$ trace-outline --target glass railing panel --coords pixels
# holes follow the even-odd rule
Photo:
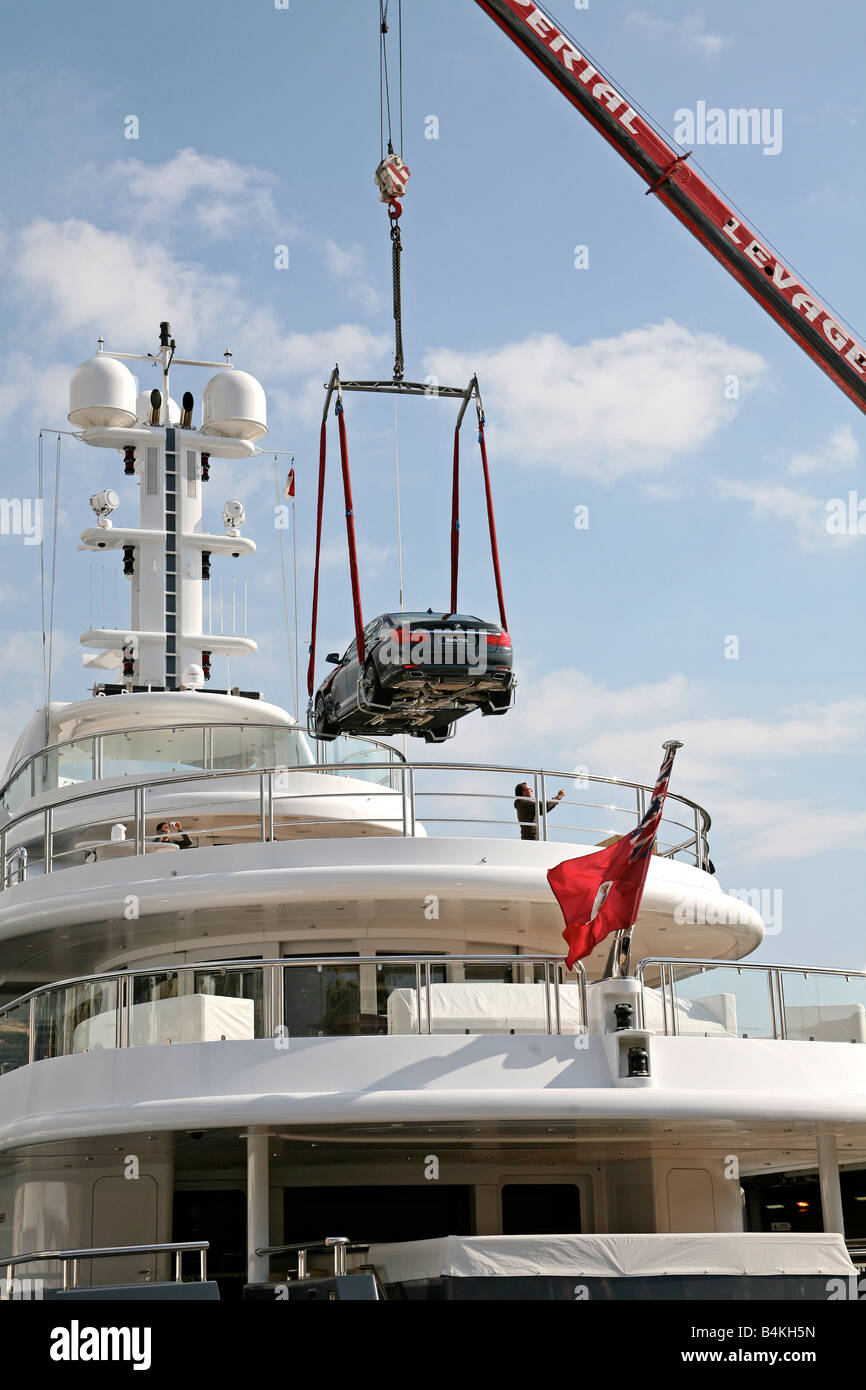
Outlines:
[[[237,771],[300,767],[313,765],[315,761],[312,750],[305,736],[300,731],[284,726],[252,726],[216,725],[212,727],[213,765],[216,771]]]
[[[516,957],[511,961],[474,962],[457,960],[446,962],[445,981],[430,985],[431,1032],[454,1034],[554,1034],[559,1024],[564,1032],[581,1031],[580,985],[559,988],[560,1008],[557,1015],[557,997],[552,972],[549,984],[544,966],[525,962]],[[422,996],[422,1031],[427,1031],[426,999]]]
[[[334,766],[335,772],[388,787],[399,786],[392,767],[397,761],[394,751],[385,745],[378,746],[343,735],[330,742],[322,743],[324,761]],[[385,763],[388,767],[374,766]]]
[[[676,1031],[679,1035],[704,1036],[725,1036],[749,1038],[772,1038],[774,1034],[769,972],[762,969],[739,970],[735,967],[715,966],[704,969],[690,966],[672,966],[671,970],[676,1016]],[[674,1031],[669,1019],[669,1031]],[[655,1026],[648,1020],[648,1026]]]
[[[288,1036],[304,1037],[358,1035],[364,1033],[378,1033],[382,1031],[377,1010],[375,978],[372,987],[372,995],[366,987],[362,998],[361,964],[323,964],[317,965],[286,965],[284,972],[284,1018]]]
[[[31,796],[31,767],[28,762],[9,782],[4,792],[3,801],[10,815],[15,815],[20,808]]]
[[[117,1029],[116,1016],[118,989],[116,979],[102,981],[79,982],[47,991],[36,996],[34,1017],[35,1029],[34,1060],[65,1056],[81,1052],[109,1049],[116,1047]]]
[[[143,775],[176,772],[193,772],[205,768],[205,730],[201,728],[168,727],[160,729],[152,729],[103,735],[102,741],[102,775],[105,779],[129,775]]]
[[[264,1037],[264,977],[262,968],[238,969],[227,967],[193,971],[193,1008],[202,1019],[204,1036],[199,1040],[208,1041],[215,1032],[220,1040],[240,1040]]]
[[[0,1076],[28,1063],[29,1054],[29,1035],[30,1001],[29,1000],[7,1009],[0,1015]]]
[[[56,758],[56,786],[62,788],[93,780],[94,759],[94,739],[88,738],[63,745],[57,749],[55,754],[48,756]]]
[[[786,1035],[788,1039],[810,1041],[866,1042],[866,979],[858,976],[828,975],[787,971],[780,972]]]
[[[130,982],[129,1046],[155,1045],[188,1040],[182,1034],[187,1017],[181,1006],[182,987],[178,970],[133,975]]]
[[[417,1033],[422,1030],[418,1020],[423,1018],[426,1030],[426,974],[423,962],[417,968],[413,959],[402,961],[382,961],[375,964],[376,1004],[379,1017],[383,1025],[381,1032],[392,1034]],[[446,982],[448,966],[444,958],[440,961],[429,961],[429,975],[431,987]]]

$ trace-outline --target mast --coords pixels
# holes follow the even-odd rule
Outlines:
[[[160,323],[158,353],[136,354],[105,351],[101,339],[98,353],[75,372],[70,389],[70,422],[82,427],[79,437],[92,447],[122,451],[125,476],[137,476],[140,492],[138,525],[115,524],[111,519],[121,500],[111,487],[90,497],[97,524],[81,533],[82,548],[89,551],[122,550],[124,574],[130,579],[130,619],[128,629],[92,628],[81,635],[82,645],[98,652],[84,661],[89,668],[119,671],[124,690],[197,688],[209,681],[212,654],[232,656],[256,653],[257,642],[236,633],[218,634],[204,631],[203,585],[210,582],[213,557],[243,558],[255,553],[255,543],[240,533],[245,519],[243,504],[232,498],[223,505],[223,535],[203,531],[203,499],[210,476],[210,458],[248,459],[257,452],[254,441],[267,432],[265,392],[255,378],[234,368],[228,351],[223,363],[178,358],[169,322]],[[182,412],[170,397],[170,368],[180,366],[220,368],[203,389],[201,429],[192,428],[193,395],[185,392]],[[136,382],[123,360],[146,362],[160,370],[162,388],[136,393]]]

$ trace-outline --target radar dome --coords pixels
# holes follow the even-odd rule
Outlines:
[[[150,419],[151,405],[151,391],[147,390],[138,393],[136,399],[136,422],[141,425],[147,425]],[[169,398],[169,424],[174,425],[180,424],[180,408],[174,398]]]
[[[202,433],[253,441],[267,433],[266,397],[261,384],[250,374],[237,370],[226,370],[219,373],[208,382],[202,394]]]
[[[136,384],[133,375],[121,361],[100,352],[77,368],[70,381],[70,405],[68,421],[77,427],[128,427],[136,422]]]

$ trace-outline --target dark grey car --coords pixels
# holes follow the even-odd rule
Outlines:
[[[511,639],[499,626],[470,615],[434,613],[386,613],[373,620],[364,630],[365,658],[362,668],[354,641],[342,656],[332,652],[326,659],[336,667],[319,687],[314,701],[313,720],[315,736],[329,740],[344,732],[375,731],[389,735],[403,733],[424,738],[428,742],[442,742],[452,734],[456,720],[478,708],[485,715],[505,714],[513,702],[514,686]]]

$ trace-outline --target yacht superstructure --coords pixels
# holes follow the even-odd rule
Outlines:
[[[267,427],[264,389],[227,363],[180,360],[165,322],[156,354],[126,355],[157,367],[161,389],[140,393],[122,355],[101,350],[72,378],[70,422],[141,494],[135,527],[112,488],[90,499],[98,522],[81,534],[85,551],[116,551],[132,586],[129,627],[91,626],[81,637],[98,680],[90,699],[40,709],[17,741],[3,780],[0,838],[0,1261],[7,1273],[70,1297],[78,1287],[270,1297],[320,1288],[341,1297],[342,1279],[365,1279],[371,1296],[572,1297],[576,1278],[605,1298],[637,1280],[654,1297],[676,1296],[677,1279],[704,1277],[755,1296],[815,1297],[856,1273],[843,1238],[857,1245],[866,1187],[866,980],[862,972],[749,963],[764,934],[758,908],[721,890],[709,854],[710,815],[685,797],[670,793],[632,945],[633,974],[609,974],[604,943],[572,973],[563,969],[562,919],[545,874],[640,821],[652,789],[633,783],[534,768],[419,761],[372,739],[318,740],[283,709],[251,692],[209,690],[211,657],[255,652],[249,635],[213,633],[206,595],[211,566],[253,556],[239,501],[223,507],[224,534],[204,531],[203,497],[222,460],[251,458]],[[198,428],[190,393],[173,407],[169,372],[219,367],[204,391]],[[520,840],[512,802],[518,782],[527,782],[541,810],[537,841]],[[544,810],[557,787],[566,791],[555,818]]]

